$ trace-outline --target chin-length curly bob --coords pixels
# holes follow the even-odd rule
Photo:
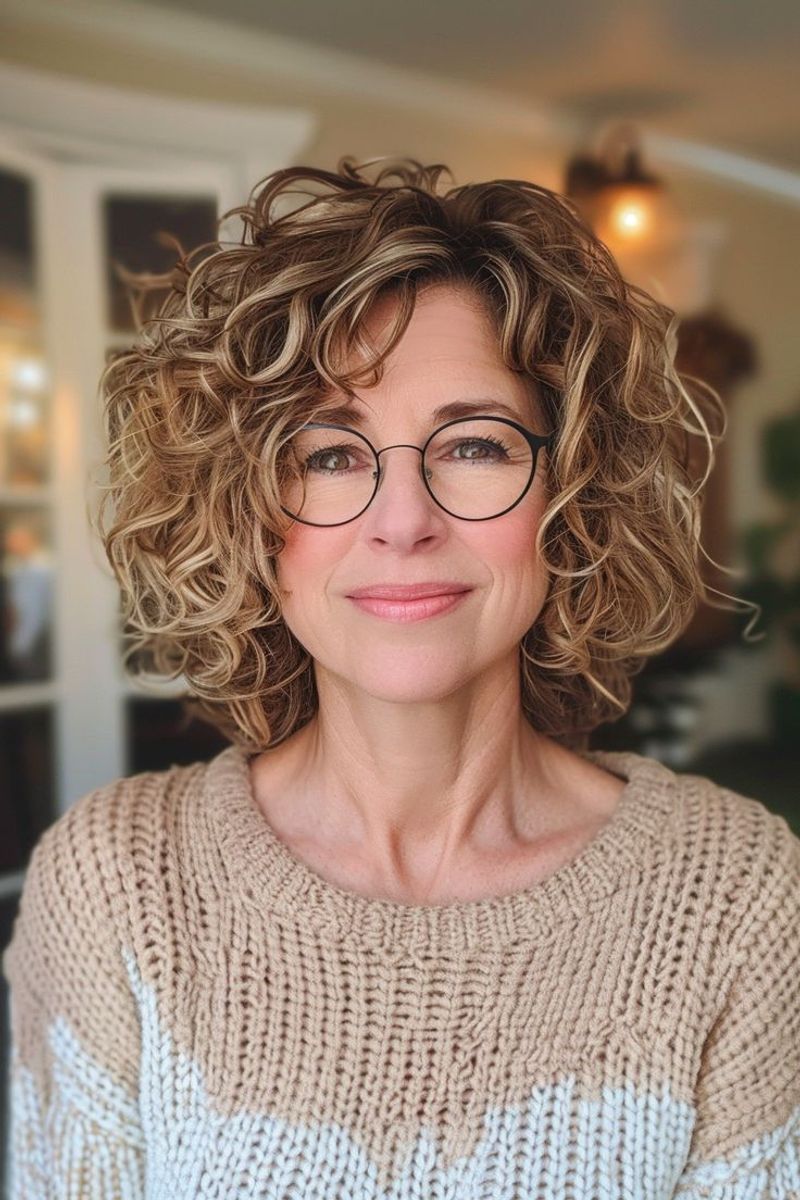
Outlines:
[[[442,165],[424,166],[413,159],[373,159],[361,164],[345,156],[335,172],[300,166],[277,170],[254,187],[248,203],[224,215],[243,220],[241,240],[196,248],[165,276],[128,276],[143,293],[170,284],[166,298],[147,319],[138,308],[136,345],[110,360],[102,375],[109,474],[95,520],[122,594],[129,673],[185,678],[187,711],[212,722],[228,739],[254,752],[279,744],[311,719],[319,705],[312,659],[285,624],[275,567],[290,520],[281,510],[277,484],[281,449],[294,427],[320,415],[358,383],[379,381],[383,360],[407,327],[418,288],[438,283],[469,287],[483,301],[508,366],[533,380],[556,438],[547,462],[549,502],[537,532],[536,550],[552,581],[541,614],[519,644],[521,703],[532,726],[566,745],[584,745],[593,727],[623,715],[631,701],[631,677],[684,630],[700,600],[711,602],[698,568],[700,499],[721,433],[712,433],[698,399],[703,394],[726,422],[719,396],[697,380],[691,394],[674,368],[677,320],[673,311],[622,278],[609,252],[562,195],[524,180],[499,180],[441,189]],[[374,303],[392,292],[399,300],[396,323],[383,347],[366,346],[360,333]],[[705,441],[707,466],[701,480],[690,477],[690,445]]]

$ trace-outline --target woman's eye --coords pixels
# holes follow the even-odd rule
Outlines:
[[[478,454],[472,453],[468,453],[462,456],[466,458],[483,458],[499,453],[503,454],[507,449],[500,444],[488,439],[470,439],[457,443],[458,448],[466,447],[468,451],[477,450]]]
[[[355,460],[355,455],[352,450],[345,447],[329,447],[312,452],[306,457],[304,465],[307,470],[317,470],[327,473],[339,473],[348,468],[351,460]]]

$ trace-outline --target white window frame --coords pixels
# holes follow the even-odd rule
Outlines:
[[[34,190],[33,221],[43,345],[50,381],[50,482],[44,489],[0,493],[0,499],[13,502],[46,501],[51,515],[55,574],[52,678],[46,682],[0,685],[0,712],[18,712],[46,702],[54,708],[55,816],[86,792],[125,773],[124,723],[126,698],[144,693],[123,675],[117,642],[119,591],[101,544],[89,526],[88,511],[96,509],[96,481],[103,479],[104,438],[98,385],[108,346],[130,344],[134,334],[115,334],[107,328],[106,266],[102,241],[102,203],[106,193],[216,197],[218,214],[246,201],[251,188],[271,170],[298,160],[315,127],[309,112],[263,110],[158,97],[65,79],[7,64],[0,66],[0,165],[29,177]],[[19,890],[21,872],[0,877],[0,895]],[[239,219],[222,228],[221,237],[239,237]],[[181,690],[181,680],[159,690],[168,696]]]

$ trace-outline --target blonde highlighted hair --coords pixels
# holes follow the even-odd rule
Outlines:
[[[132,673],[186,678],[187,709],[213,724],[230,740],[254,752],[280,743],[312,718],[318,705],[312,658],[283,621],[276,565],[290,520],[281,510],[276,478],[279,451],[291,429],[325,411],[326,396],[379,380],[383,361],[407,326],[419,288],[438,284],[466,286],[486,308],[507,366],[531,379],[556,439],[547,460],[549,501],[537,532],[536,549],[552,581],[542,611],[519,645],[521,701],[531,725],[567,745],[585,745],[590,730],[628,710],[635,673],[683,632],[701,599],[713,604],[699,570],[701,496],[726,419],[718,395],[697,380],[691,392],[674,367],[677,319],[673,311],[622,278],[610,254],[562,195],[532,182],[508,179],[443,188],[444,167],[405,159],[374,159],[360,165],[345,156],[335,172],[300,165],[275,171],[255,186],[247,203],[224,215],[242,218],[241,241],[198,246],[165,276],[128,276],[141,295],[170,285],[153,316],[137,307],[137,343],[108,362],[102,376],[108,476],[95,522],[120,589],[127,641],[126,668]],[[380,349],[363,341],[363,323],[377,300],[391,294],[398,299],[395,324]],[[707,467],[701,479],[689,477],[689,439],[705,439]],[[713,434],[702,408],[719,413],[722,431]]]

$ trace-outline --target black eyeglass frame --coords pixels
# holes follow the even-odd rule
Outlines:
[[[365,435],[345,425],[319,422],[310,422],[300,427],[304,429],[336,429],[360,437],[371,450],[376,462],[375,485],[369,500],[358,513],[344,521],[336,522],[312,522],[297,516],[281,505],[281,510],[292,519],[311,526],[323,528],[337,527],[355,521],[367,510],[374,499],[383,477],[379,456],[390,448],[412,448],[421,452],[420,472],[427,491],[439,508],[459,520],[480,521],[496,519],[510,511],[520,503],[529,490],[535,476],[539,449],[545,448],[549,451],[555,439],[556,430],[547,435],[536,434],[521,424],[509,418],[487,415],[454,418],[433,431],[421,447],[403,443],[387,446],[377,451]],[[532,450],[532,462],[530,476],[519,497],[505,509],[488,517],[461,517],[447,509],[434,495],[428,483],[429,472],[424,471],[425,452],[432,439],[452,425],[469,423],[477,420],[485,420],[508,425],[524,436]]]

